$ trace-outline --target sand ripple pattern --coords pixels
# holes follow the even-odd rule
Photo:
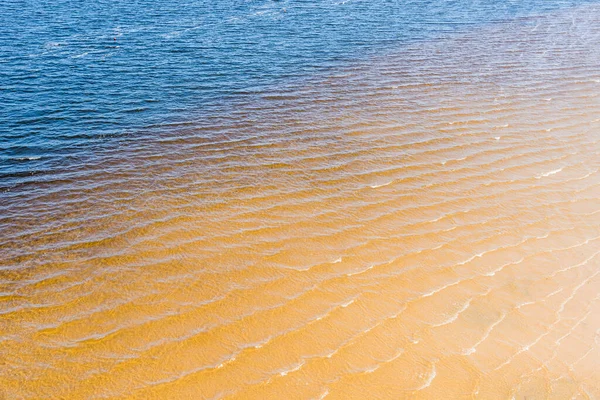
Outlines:
[[[600,398],[600,62],[600,7],[589,5],[472,28],[443,39],[417,42],[269,92],[253,95],[229,111],[143,142],[133,140],[89,163],[36,180],[24,180],[0,196],[0,398],[278,399],[455,398]]]

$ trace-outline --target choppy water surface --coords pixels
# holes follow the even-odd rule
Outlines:
[[[500,2],[465,5],[449,2],[376,4],[351,1],[343,2],[239,2],[226,8],[193,1],[186,9],[177,2],[153,6],[100,2],[63,13],[25,3],[2,4],[4,22],[15,24],[22,15],[36,17],[0,41],[1,129],[0,206],[0,393],[3,398],[182,398],[314,399],[417,398],[600,398],[600,4],[576,2]]]

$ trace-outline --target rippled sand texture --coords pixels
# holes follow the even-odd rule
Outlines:
[[[411,45],[300,84],[257,96],[245,104],[154,141],[132,141],[86,165],[1,193],[1,250],[0,391],[2,398],[162,398],[332,399],[399,398],[600,398],[600,53],[600,7],[590,6],[492,25],[468,28],[449,39]]]

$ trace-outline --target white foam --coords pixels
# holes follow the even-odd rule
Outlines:
[[[425,381],[423,385],[416,389],[417,390],[422,390],[430,386],[435,377],[436,377],[437,373],[436,369],[435,364],[432,364],[432,369],[429,375]]]
[[[465,349],[460,353],[463,355],[470,355],[474,353],[475,353],[476,349],[475,347],[470,347],[472,348]]]
[[[231,358],[219,364],[216,368],[217,369],[219,369],[232,362],[235,361],[236,357],[237,356],[232,356]]]
[[[473,256],[462,262],[456,264],[455,266],[462,265],[466,264],[474,260],[474,259],[482,257],[485,254],[492,251],[496,250],[498,249],[496,249],[486,252],[485,251],[477,254]]]
[[[350,300],[345,303],[341,304],[341,307],[344,308],[345,308],[354,303],[355,299],[352,299]]]
[[[298,371],[298,370],[302,368],[302,366],[306,363],[303,361],[296,366],[292,368],[285,371],[280,372],[279,375],[281,376],[285,376],[292,372]]]
[[[547,298],[554,296],[554,295],[559,293],[563,291],[564,289],[565,288],[560,288],[550,293],[546,296],[544,297]]]
[[[70,57],[74,59],[84,57],[89,54],[89,52],[85,52],[80,54]]]
[[[379,368],[379,365],[377,365],[371,368],[369,368],[363,371],[365,372],[363,373],[367,374],[371,373],[375,371]]]
[[[549,176],[554,175],[562,171],[564,167],[561,167],[561,168],[544,173],[536,176],[536,179],[542,179],[540,178],[545,177]]]
[[[371,265],[366,268],[365,269],[353,272],[347,273],[346,276],[352,276],[361,274],[367,271],[372,269],[374,266],[375,265]]]
[[[529,302],[524,302],[517,305],[516,308],[517,309],[519,309],[525,306],[534,304],[537,302],[535,301],[527,301]]]
[[[412,337],[408,340],[413,344],[417,344],[421,341],[419,340],[421,339]]]
[[[449,318],[445,320],[438,324],[432,325],[432,327],[438,327],[446,325],[451,323],[458,319],[459,315],[463,312],[469,307],[472,300],[473,299],[469,299],[460,309]]]
[[[405,353],[404,349],[401,349],[397,352],[391,357],[387,359],[376,359],[378,358],[374,359],[380,363],[377,366],[377,368],[381,367],[384,363],[385,364],[389,363],[395,360],[401,356]]]
[[[510,265],[515,265],[521,263],[523,260],[524,262],[524,257],[519,260],[514,262],[512,262],[505,264],[494,270],[490,272],[483,274],[485,276],[493,276],[498,272]]]
[[[330,353],[326,355],[324,356],[329,359],[338,352],[339,349],[336,349]]]
[[[422,298],[430,297],[431,296],[451,286],[453,286],[460,283],[461,282],[459,279],[458,281],[445,285],[426,293],[422,295]]]
[[[394,182],[393,181],[389,181],[389,182],[381,184],[372,185],[369,187],[373,188],[373,189],[382,187],[390,185],[390,184]]]
[[[429,223],[433,223],[438,221],[445,217],[446,216],[445,214],[435,219],[427,221]]]
[[[22,157],[16,158],[19,160],[38,160],[42,158],[41,156],[24,156],[26,157]]]

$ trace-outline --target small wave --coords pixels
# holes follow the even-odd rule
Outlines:
[[[38,160],[42,158],[42,156],[27,156],[23,157],[19,157],[15,159],[18,161],[29,161]]]
[[[471,347],[462,351],[463,356],[464,355],[470,355],[476,352],[477,347],[487,339],[495,327],[501,323],[507,317],[507,313],[503,313],[500,318],[488,327],[485,332],[482,338],[478,341]]]
[[[347,273],[346,276],[352,276],[361,274],[367,271],[372,269],[374,266],[375,265],[371,265],[366,268],[365,269],[353,272]]]
[[[390,185],[390,184],[394,182],[393,181],[389,181],[389,182],[381,184],[371,185],[370,184],[371,189],[372,187],[373,189],[382,187]]]
[[[363,373],[368,374],[375,372],[379,367],[379,365],[375,365],[375,366],[368,368],[363,371]]]
[[[213,368],[218,369],[222,368],[228,364],[229,364],[236,360],[236,356],[232,356],[232,357],[224,361],[215,367]]]
[[[515,265],[521,263],[525,259],[523,256],[522,258],[514,262],[509,262],[511,263],[504,264],[496,269],[482,275],[490,277],[493,276],[498,272],[499,272],[505,268],[506,267],[511,265]]]
[[[417,390],[422,390],[430,386],[437,374],[435,364],[432,365],[432,370],[423,384],[423,385],[416,389]]]
[[[469,299],[456,313],[452,314],[449,318],[445,320],[440,323],[432,325],[432,327],[438,327],[446,325],[451,323],[457,320],[460,314],[463,312],[470,306],[472,299]]]
[[[445,165],[450,162],[457,162],[462,161],[466,159],[467,159],[466,155],[465,157],[454,159],[449,159],[441,162],[442,165]]]
[[[341,308],[345,308],[354,303],[355,299],[352,299],[340,305]]]
[[[76,59],[76,58],[80,58],[84,57],[89,54],[89,52],[85,52],[80,54],[72,56],[71,57],[71,58]]]
[[[564,167],[561,167],[561,168],[554,170],[538,175],[534,178],[539,179],[540,179],[544,177],[548,177],[549,176],[554,175],[561,172],[562,171]]]
[[[297,365],[289,369],[283,371],[278,373],[281,376],[285,376],[289,374],[290,373],[297,371],[301,369],[305,363],[304,360]]]
[[[576,180],[582,180],[587,178],[597,172],[599,171],[598,170],[590,172],[583,176],[579,178],[573,179]]]

